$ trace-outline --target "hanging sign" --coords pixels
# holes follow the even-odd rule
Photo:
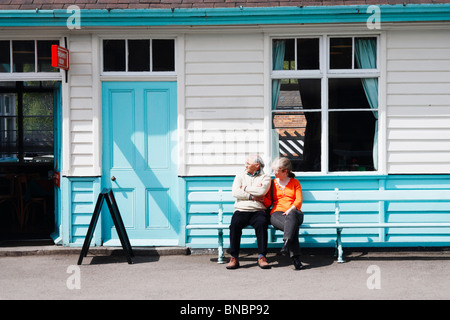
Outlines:
[[[59,189],[60,187],[60,172],[56,171],[55,170],[53,177],[55,187],[56,185]]]
[[[52,67],[55,67],[60,68],[65,70],[69,70],[69,50],[60,46],[56,45],[52,45]]]

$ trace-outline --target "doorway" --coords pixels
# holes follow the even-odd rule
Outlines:
[[[55,226],[58,219],[58,209],[59,189],[54,183],[55,172],[59,172],[60,164],[60,140],[59,135],[61,102],[60,91],[61,83],[57,81],[9,81],[0,83],[0,233],[0,242],[27,240],[51,240],[51,235],[55,230]]]
[[[176,82],[106,82],[102,84],[103,96],[103,187],[112,188],[132,245],[178,245],[180,241],[180,216],[178,200],[177,159],[177,125]],[[106,213],[103,223],[103,240],[105,245],[118,245],[118,238],[111,219]]]

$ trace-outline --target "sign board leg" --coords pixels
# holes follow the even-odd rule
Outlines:
[[[88,230],[80,255],[78,262],[78,265],[81,265],[83,259],[87,254],[93,235],[101,210],[104,198],[104,194],[100,193],[98,197],[94,211]]]

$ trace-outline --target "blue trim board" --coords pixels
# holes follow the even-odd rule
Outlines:
[[[350,223],[391,222],[450,222],[450,200],[448,196],[450,189],[450,175],[399,175],[377,176],[339,176],[299,177],[305,196],[309,191],[330,193],[338,189],[350,193],[370,195],[374,192],[396,190],[396,200],[386,200],[380,201],[367,198],[339,202],[340,221]],[[220,196],[220,192],[230,192],[233,177],[186,177],[186,224],[217,224],[217,211],[223,209],[223,223],[230,223],[233,210],[233,198]],[[403,229],[385,228],[355,229],[343,229],[342,240],[345,247],[394,247],[417,246],[450,246],[450,228],[419,228]],[[305,214],[305,223],[334,223],[336,201],[313,200],[306,197],[302,208]],[[305,229],[300,232],[301,236],[300,240],[303,247],[335,247],[336,231],[331,229]],[[192,229],[186,231],[186,245],[193,248],[217,248],[217,230]],[[444,190],[443,197],[430,200],[411,200],[410,192],[420,193],[424,190],[432,193]],[[247,229],[243,231],[242,247],[257,247],[253,229]],[[270,230],[269,235],[269,247],[277,247],[281,245],[282,235],[281,231]],[[224,247],[229,246],[229,231],[224,229]]]
[[[34,26],[51,27],[66,27],[69,19],[79,16],[81,28],[85,27],[106,26],[180,26],[193,25],[197,26],[230,25],[286,24],[348,23],[365,23],[373,14],[368,5],[350,5],[346,6],[318,6],[296,7],[260,7],[183,9],[114,9],[110,10],[96,9],[90,10],[82,9],[77,14],[73,11],[60,9],[50,10],[8,10],[0,11],[0,26],[11,27],[30,27]],[[450,4],[410,4],[406,5],[379,5],[380,11],[380,22],[414,22],[437,21],[450,21]]]
[[[61,171],[61,165],[62,163],[61,158],[62,136],[62,97],[61,93],[62,89],[62,85],[60,81],[57,88],[55,88],[54,95],[54,122],[53,126],[54,132],[54,171],[60,173]],[[54,192],[55,220],[55,230],[50,236],[56,244],[61,241],[60,235],[61,207],[61,191],[60,187],[54,186]]]

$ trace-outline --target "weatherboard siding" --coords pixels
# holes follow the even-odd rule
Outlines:
[[[414,30],[402,31],[388,31],[387,36],[387,164],[388,173],[450,173],[450,33],[447,27],[443,30],[429,29],[420,30],[414,28]]]
[[[237,168],[243,163],[248,152],[254,152],[263,153],[266,145],[264,137],[264,55],[264,39],[262,33],[202,33],[185,35],[185,121],[186,131],[185,162],[187,175],[216,175],[218,171],[222,174],[235,174]]]

